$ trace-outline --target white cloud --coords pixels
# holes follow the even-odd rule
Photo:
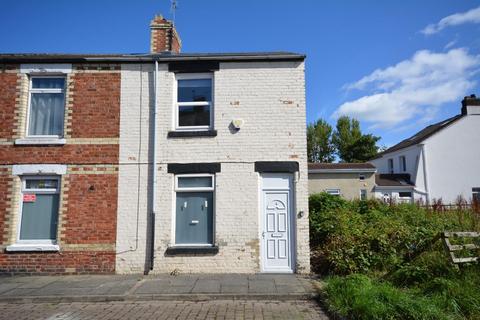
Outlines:
[[[454,46],[455,46],[458,41],[459,40],[453,40],[449,42],[444,46],[444,49],[449,49]]]
[[[478,7],[468,11],[460,13],[456,13],[448,16],[442,19],[437,23],[428,25],[422,30],[420,32],[426,35],[431,35],[436,33],[446,28],[451,26],[455,26],[467,23],[480,23],[480,7]]]
[[[442,104],[450,102],[458,102],[475,84],[473,77],[480,66],[480,55],[470,55],[466,49],[461,48],[442,53],[436,53],[426,50],[417,51],[411,59],[405,60],[393,66],[382,69],[378,69],[354,83],[345,86],[349,91],[354,89],[363,91],[367,94],[355,100],[343,103],[333,114],[334,118],[344,115],[352,116],[360,120],[371,123],[373,127],[393,127],[403,124],[408,120],[417,120],[427,117],[431,117]]]

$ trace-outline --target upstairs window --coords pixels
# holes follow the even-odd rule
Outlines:
[[[399,159],[400,164],[400,168],[401,172],[406,172],[406,157],[404,156],[400,156]]]
[[[176,118],[176,130],[184,131],[193,130],[209,130],[213,128],[213,100],[212,96],[213,78],[212,74],[180,74],[176,76],[177,81]]]
[[[394,164],[393,159],[388,159],[388,172],[391,174],[395,173],[394,172]]]
[[[28,113],[27,136],[61,137],[63,134],[65,99],[65,78],[61,77],[31,77],[29,93],[29,108]]]
[[[361,181],[365,181],[365,175],[361,174],[359,176],[359,180]]]

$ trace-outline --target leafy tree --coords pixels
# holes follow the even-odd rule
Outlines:
[[[332,142],[336,149],[338,157],[340,158],[342,162],[364,162],[372,159],[378,152],[378,147],[376,144],[380,138],[369,134],[363,135],[360,128],[360,124],[358,120],[346,116],[342,116],[337,120],[336,129],[332,136]]]
[[[329,163],[334,161],[335,157],[335,148],[332,142],[332,128],[324,119],[318,119],[315,123],[307,125],[307,146],[308,162],[325,162]]]
[[[379,147],[376,144],[380,138],[371,134],[366,134],[368,135],[363,135],[351,146],[350,151],[351,157],[349,162],[365,162],[371,160],[377,155]]]

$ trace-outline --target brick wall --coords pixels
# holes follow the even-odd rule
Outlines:
[[[17,75],[13,73],[2,73],[0,70],[0,139],[9,137],[12,135],[14,126],[14,111],[15,109],[16,95]]]
[[[61,234],[61,242],[71,244],[88,244],[115,243],[116,239],[117,190],[118,188],[117,181],[118,179],[116,174],[70,174],[67,180],[68,188],[68,202],[64,216]]]
[[[114,252],[108,252],[76,251],[74,252],[48,253],[18,253],[14,254],[6,253],[0,253],[0,274],[20,274],[25,275],[48,274],[85,274],[108,273],[113,273],[115,269],[115,256]]]
[[[119,137],[120,97],[120,73],[113,73],[105,72],[103,73],[77,73],[72,76],[73,85],[71,98],[73,106],[71,116],[71,122],[67,128],[71,130],[71,137],[76,138],[92,138]]]
[[[21,274],[65,274],[110,273],[115,272],[115,253],[118,173],[120,98],[120,64],[78,64],[72,66],[72,72],[66,76],[67,80],[64,129],[65,145],[54,146],[42,145],[33,146],[15,145],[15,139],[25,137],[26,112],[28,99],[28,75],[20,73],[20,65],[0,69],[0,250],[0,273]],[[12,175],[11,169],[14,164],[67,164],[67,174],[62,176],[57,242],[61,251],[48,253],[32,252],[5,252],[6,247],[16,243],[20,214],[18,203],[20,198],[20,178]]]
[[[6,242],[8,237],[7,234],[8,230],[7,229],[7,212],[9,211],[10,207],[11,196],[10,191],[11,183],[13,179],[9,174],[9,170],[6,168],[0,168],[0,245]]]
[[[53,146],[49,147],[43,146],[26,146],[0,145],[0,164],[20,164],[43,163],[53,163],[64,164],[69,163],[73,164],[77,163],[84,164],[105,164],[118,162],[118,145],[114,144],[109,145],[87,144],[67,144],[63,146]]]

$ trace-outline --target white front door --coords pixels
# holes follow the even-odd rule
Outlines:
[[[261,239],[262,243],[262,272],[293,272],[293,265],[292,216],[293,199],[292,192],[292,176],[288,174],[266,174],[262,176],[262,189],[261,193],[262,199],[261,217],[262,221]]]

